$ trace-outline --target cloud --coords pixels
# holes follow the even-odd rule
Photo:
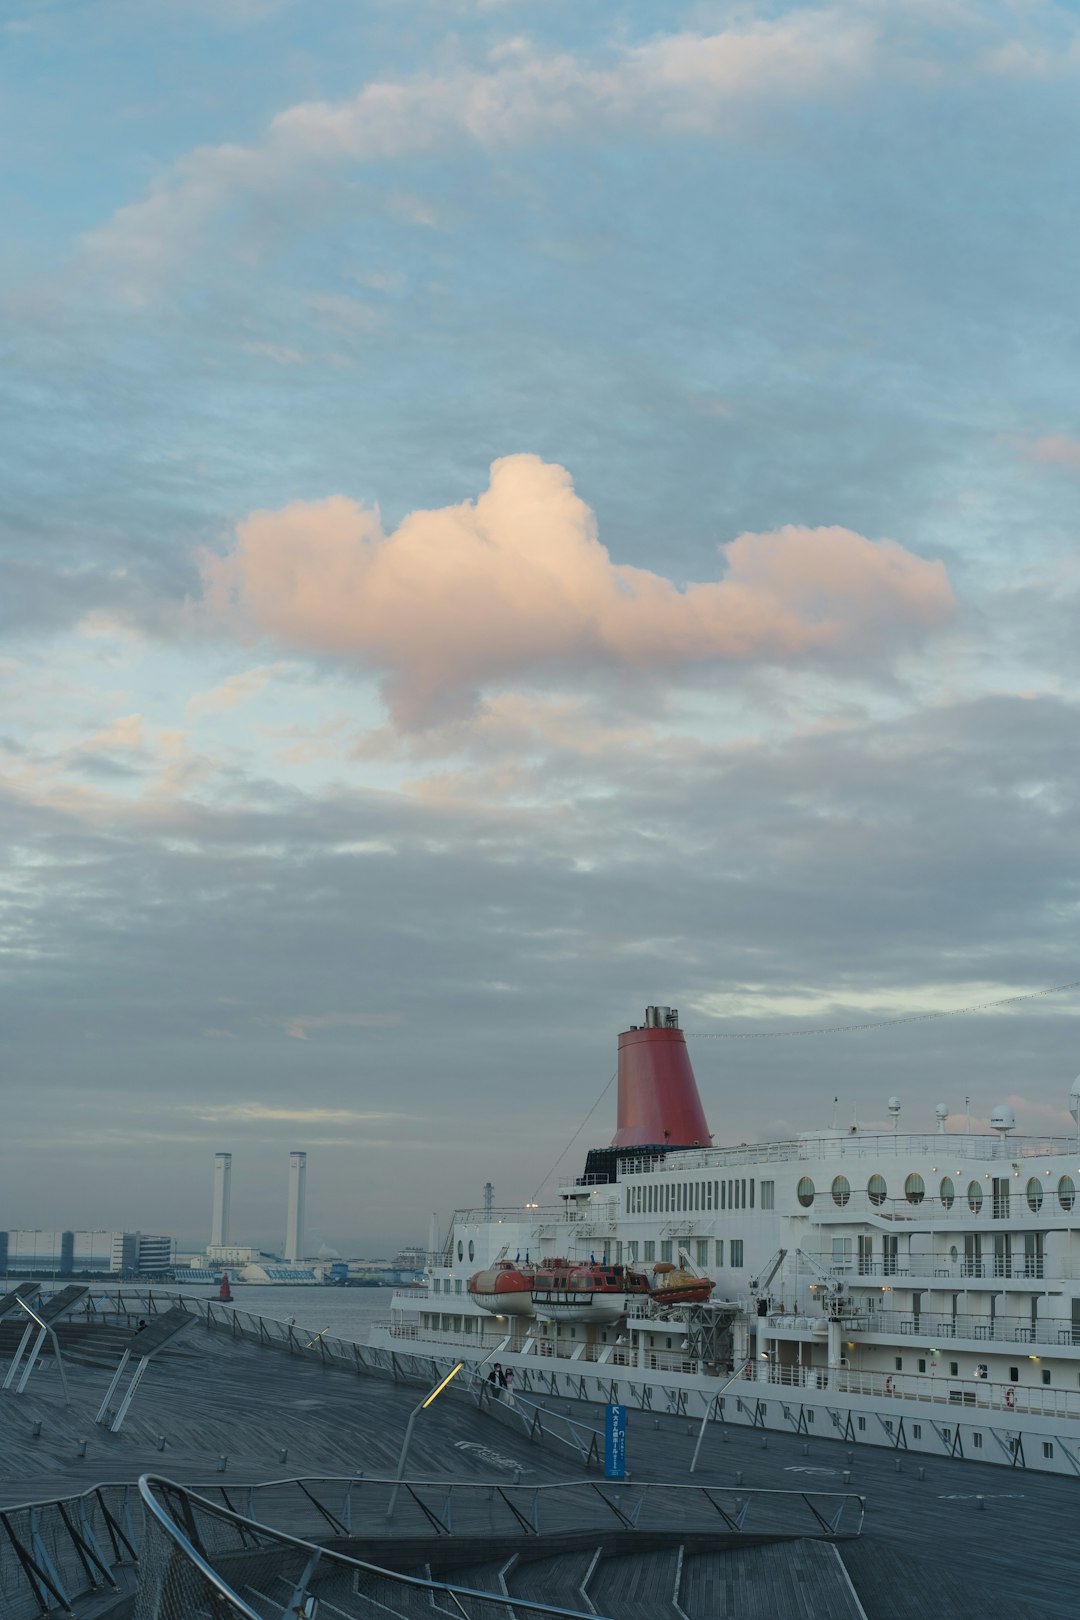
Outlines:
[[[671,133],[716,131],[736,127],[746,107],[785,99],[803,101],[864,78],[875,57],[877,31],[862,17],[846,17],[832,9],[805,9],[709,35],[682,31],[622,50],[606,62],[591,61],[568,53],[540,54],[525,40],[480,67],[369,83],[349,99],[298,103],[273,117],[261,139],[249,145],[230,143],[197,148],[181,157],[141,200],[125,206],[82,240],[90,259],[112,270],[124,267],[115,287],[135,302],[142,301],[177,263],[198,252],[206,224],[244,198],[255,202],[295,191],[299,203],[309,196],[307,176],[328,164],[368,164],[440,150],[454,140],[493,150],[543,137],[616,128]],[[249,220],[243,227],[246,249],[251,247]]]
[[[259,695],[279,672],[287,668],[285,664],[275,663],[257,667],[233,676],[211,689],[193,694],[186,704],[186,714],[191,720],[211,714],[219,714],[232,711]]]
[[[486,685],[601,668],[623,674],[684,674],[698,667],[735,662],[788,663],[817,655],[881,663],[913,639],[948,622],[954,606],[944,565],[919,558],[891,540],[873,541],[844,528],[786,526],[766,534],[744,534],[724,547],[724,578],[680,586],[658,573],[614,562],[597,537],[595,515],[576,493],[566,470],[531,455],[513,455],[493,463],[489,488],[474,502],[409,514],[391,534],[384,533],[377,513],[341,496],[253,514],[240,524],[232,552],[202,559],[207,604],[241,634],[269,637],[288,648],[342,658],[385,673],[384,694],[396,725],[410,729],[468,711]]]
[[[81,747],[85,753],[107,753],[115,751],[125,751],[142,752],[147,741],[142,717],[136,713],[118,718],[107,727],[84,742]]]
[[[1024,447],[1031,458],[1046,465],[1064,465],[1080,472],[1080,440],[1065,433],[1060,433],[1027,443]]]
[[[264,1122],[327,1124],[364,1124],[374,1121],[400,1120],[411,1118],[406,1114],[377,1111],[361,1111],[347,1108],[295,1107],[253,1101],[248,1103],[217,1105],[194,1105],[188,1110],[207,1122],[240,1124]]]
[[[287,1036],[299,1040],[307,1040],[310,1033],[341,1027],[382,1028],[392,1026],[400,1021],[395,1015],[387,1014],[347,1013],[332,1012],[325,1014],[298,1014],[272,1020],[281,1024]]]

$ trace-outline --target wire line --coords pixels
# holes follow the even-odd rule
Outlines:
[[[583,1120],[560,1154],[551,1166],[534,1191],[532,1198],[534,1202],[537,1198],[539,1193],[568,1152],[610,1089],[617,1076],[617,1069],[612,1074]]]

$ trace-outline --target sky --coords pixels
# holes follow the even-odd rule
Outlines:
[[[284,1238],[288,1151],[308,1149],[309,1246],[373,1255],[416,1240],[492,1182],[500,1206],[549,1197],[614,1130],[615,1037],[655,1002],[678,1006],[716,1141],[756,1141],[857,1117],[930,1130],[940,1101],[958,1130],[1007,1100],[1029,1133],[1073,1131],[1066,1096],[1080,1064],[1077,989],[984,1007],[1078,980],[1080,486],[1080,9],[1033,0],[843,0],[827,5],[531,0],[8,0],[0,25],[0,557],[0,1226],[128,1227],[207,1242],[214,1151],[233,1151],[233,1238],[274,1247]],[[975,1006],[980,1012],[835,1035],[803,1033]]]

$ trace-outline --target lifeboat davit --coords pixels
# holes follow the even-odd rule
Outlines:
[[[644,1275],[619,1265],[614,1266],[591,1262],[550,1261],[538,1267],[533,1282],[533,1295],[537,1315],[546,1320],[608,1324],[623,1318],[633,1300],[645,1301],[649,1296],[649,1282]]]
[[[481,1308],[499,1316],[530,1316],[534,1315],[532,1267],[524,1269],[509,1261],[498,1261],[490,1268],[479,1272],[470,1277],[467,1285],[468,1293]]]
[[[698,1276],[669,1262],[658,1262],[654,1269],[650,1295],[654,1303],[661,1305],[702,1304],[708,1300],[715,1287],[714,1281],[706,1277]]]

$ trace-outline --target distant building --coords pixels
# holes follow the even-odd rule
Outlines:
[[[229,1244],[211,1245],[206,1249],[205,1262],[211,1266],[241,1266],[259,1262],[263,1253],[259,1248]],[[200,1264],[204,1258],[200,1256],[193,1263]]]
[[[168,1236],[100,1230],[88,1231],[66,1231],[42,1229],[13,1229],[0,1232],[0,1274],[51,1276],[76,1276],[88,1274],[160,1275],[172,1269],[175,1253],[175,1240]]]

